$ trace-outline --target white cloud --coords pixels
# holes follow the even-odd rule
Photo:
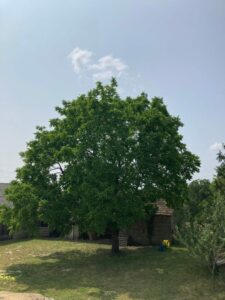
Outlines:
[[[78,48],[74,48],[70,54],[67,56],[72,60],[72,64],[76,73],[81,73],[79,72],[90,64],[90,62],[91,58],[93,54],[92,52],[84,49],[81,49],[77,47]]]
[[[100,80],[101,81],[112,78],[113,77],[120,77],[123,73],[128,67],[121,59],[113,57],[112,55],[107,55],[102,57],[98,59],[96,63],[92,63],[91,60],[93,54],[90,50],[81,49],[77,47],[70,53],[68,57],[72,60],[72,64],[74,68],[74,71],[78,74],[82,71],[84,71],[92,77],[94,81]]]
[[[217,143],[215,143],[210,146],[210,150],[214,151],[218,151],[222,150],[223,146],[223,144],[221,143],[215,142]]]
[[[103,81],[111,78],[115,76],[115,75],[111,70],[107,70],[107,71],[98,72],[93,74],[92,75],[93,80],[96,81]]]
[[[127,65],[124,63],[119,58],[115,58],[112,56],[110,54],[99,59],[97,64],[90,65],[90,69],[97,72],[93,73],[93,77],[94,79],[98,78],[103,79],[101,80],[107,79],[113,76],[121,76],[124,70],[127,69]]]

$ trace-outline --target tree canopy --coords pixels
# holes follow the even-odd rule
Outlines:
[[[17,172],[16,182],[10,187],[7,193],[8,200],[14,203],[13,209],[20,211],[22,206],[27,202],[26,197],[14,197],[12,190],[16,187],[29,186],[35,196],[30,198],[32,205],[32,213],[25,214],[24,218],[36,218],[48,223],[50,228],[65,232],[69,230],[71,224],[78,224],[81,230],[92,231],[101,234],[108,228],[112,229],[113,236],[117,236],[119,229],[126,228],[137,220],[151,216],[153,209],[153,203],[160,198],[164,198],[170,207],[175,207],[182,203],[187,191],[187,180],[191,179],[194,172],[198,170],[200,163],[198,157],[188,151],[178,130],[182,125],[179,118],[170,115],[162,99],[156,97],[150,100],[144,93],[135,98],[121,99],[117,92],[117,83],[113,78],[111,84],[103,86],[99,81],[94,89],[72,101],[63,101],[62,106],[56,108],[60,117],[50,120],[50,128],[38,127],[34,139],[27,144],[27,149],[21,154],[24,164]],[[26,224],[21,219],[17,218],[18,214],[14,214],[21,226]],[[114,242],[114,251],[119,249]],[[16,201],[21,202],[20,206],[15,205]]]

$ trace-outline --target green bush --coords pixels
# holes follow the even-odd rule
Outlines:
[[[215,193],[209,206],[206,206],[202,208],[201,216],[197,215],[193,218],[190,214],[187,214],[184,222],[177,227],[177,236],[182,243],[186,246],[190,254],[200,259],[203,263],[207,264],[211,271],[214,276],[217,269],[217,261],[225,258],[225,197],[220,193]]]

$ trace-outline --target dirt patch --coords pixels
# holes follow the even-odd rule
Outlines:
[[[53,298],[49,298],[39,294],[29,293],[22,293],[4,292],[0,292],[0,300],[54,300]]]

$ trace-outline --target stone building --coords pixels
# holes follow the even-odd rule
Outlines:
[[[160,244],[164,239],[172,241],[173,237],[173,210],[166,205],[166,201],[162,200],[159,200],[156,202],[157,210],[154,216],[149,220],[141,220],[128,228],[127,230],[121,230],[119,233],[119,242],[121,247],[125,247],[128,245],[156,245]],[[80,237],[79,230],[78,226],[73,226],[71,233],[66,237],[72,240],[78,240]],[[87,233],[87,237],[91,240],[97,240],[102,239],[109,238],[109,234],[106,234],[100,237],[93,233]]]
[[[162,240],[167,239],[171,241],[173,238],[173,209],[169,208],[164,200],[160,200],[156,202],[157,210],[154,216],[149,220],[141,220],[126,230],[120,231],[119,236],[120,244],[121,246],[134,245],[139,245],[160,244]],[[38,232],[40,237],[45,237],[56,236],[54,233],[50,232],[46,224],[40,223],[38,227]],[[80,235],[78,226],[73,226],[71,231],[67,238],[72,240],[76,240],[80,238]],[[4,192],[9,184],[5,183],[0,183],[0,204],[5,204]],[[3,240],[9,238],[8,231],[4,225],[0,224],[0,240]],[[92,240],[95,240],[101,238],[105,239],[109,238],[110,234],[106,232],[106,234],[100,237],[93,233],[87,233],[87,237]],[[25,232],[23,231],[14,234],[13,238],[21,238],[26,236]]]
[[[165,239],[172,241],[173,237],[173,210],[166,205],[166,201],[162,200],[158,200],[156,204],[157,210],[154,216],[150,220],[146,221],[147,220],[142,220],[136,223],[132,226],[126,231],[122,231],[120,234],[120,240],[122,245],[122,240],[125,241],[125,237],[127,234],[127,243],[141,245],[147,245],[151,244],[156,245],[161,243]]]

